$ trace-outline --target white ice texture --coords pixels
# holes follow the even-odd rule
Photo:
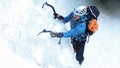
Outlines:
[[[61,40],[61,44],[58,44],[59,40],[59,38],[54,38],[50,37],[49,33],[43,33],[38,36],[37,35],[38,33],[44,29],[53,31],[58,32],[64,32],[68,30],[69,28],[69,24],[65,25],[58,20],[53,18],[53,13],[51,8],[47,6],[43,7],[42,9],[42,4],[47,1],[49,3],[53,5],[58,13],[64,16],[68,15],[76,6],[84,4],[89,4],[84,1],[80,0],[80,2],[77,0],[0,0],[0,68],[82,68],[120,68],[120,55],[119,51],[120,47],[119,44],[120,40],[119,35],[120,31],[118,29],[120,28],[118,24],[117,25],[118,20],[114,18],[114,22],[109,16],[107,16],[102,12],[99,19],[98,18],[99,24],[99,29],[90,39],[89,43],[86,43],[85,52],[84,57],[85,55],[85,59],[81,67],[75,59],[75,53],[74,55],[73,49],[68,38],[62,38]],[[105,20],[103,19],[108,18]]]

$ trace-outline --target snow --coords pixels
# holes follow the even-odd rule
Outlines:
[[[99,22],[99,30],[92,36],[91,37],[89,43],[86,43],[85,52],[84,57],[85,55],[85,59],[81,67],[75,59],[75,55],[73,51],[72,47],[68,38],[62,38],[61,40],[61,44],[58,44],[59,40],[59,38],[54,38],[50,37],[49,33],[43,33],[38,36],[37,35],[38,33],[44,29],[59,32],[66,31],[66,25],[68,29],[69,29],[68,25],[69,24],[65,25],[58,20],[53,18],[52,11],[52,9],[47,6],[43,8],[41,8],[43,3],[47,1],[49,3],[53,5],[58,13],[64,16],[68,15],[75,7],[81,4],[86,5],[84,4],[89,4],[84,1],[80,0],[81,2],[77,0],[70,1],[64,0],[57,0],[59,1],[51,0],[1,0],[0,3],[0,68],[119,68],[120,66],[120,58],[119,60],[120,55],[119,50],[120,49],[119,42],[120,42],[119,33],[120,33],[119,28],[120,28],[118,24],[119,20],[115,18],[112,18],[102,12],[98,20]]]

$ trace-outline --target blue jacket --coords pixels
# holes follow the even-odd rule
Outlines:
[[[87,16],[81,16],[81,19],[77,21],[74,21],[72,18],[74,14],[72,11],[67,17],[65,17],[63,21],[64,21],[64,23],[70,22],[70,24],[71,30],[67,31],[68,32],[63,32],[63,37],[71,37],[75,38],[80,37],[78,36],[82,34],[85,33],[86,25],[86,21],[85,23],[86,17]]]

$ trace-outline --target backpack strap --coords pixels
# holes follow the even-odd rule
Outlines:
[[[89,42],[90,36],[88,33],[87,38],[87,44]]]

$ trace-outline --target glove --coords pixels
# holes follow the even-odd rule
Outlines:
[[[55,13],[53,14],[55,19],[58,18],[59,14]]]
[[[53,14],[55,19],[58,18],[59,20],[63,20],[65,18],[57,13],[55,13]]]
[[[63,33],[61,33],[51,32],[50,35],[52,37],[56,37],[60,38],[63,37]]]

